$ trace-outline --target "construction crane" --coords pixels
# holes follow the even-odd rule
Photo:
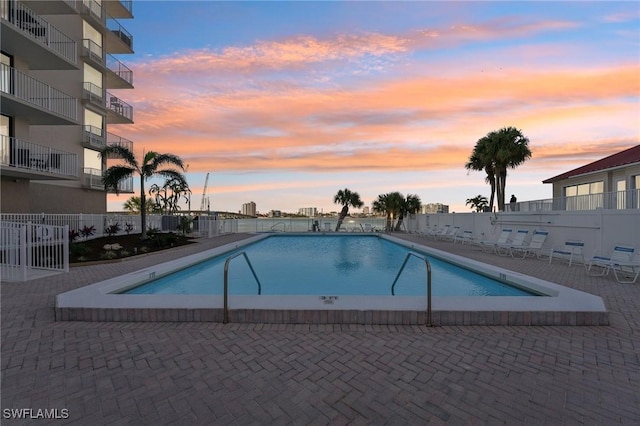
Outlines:
[[[205,208],[206,201],[207,200],[206,196],[208,184],[209,177],[209,173],[207,173],[205,180],[202,197],[201,201],[200,210],[202,212],[204,212]],[[207,211],[208,209],[208,204],[207,206]]]

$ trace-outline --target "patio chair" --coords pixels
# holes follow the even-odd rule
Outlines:
[[[635,251],[635,247],[624,244],[617,244],[608,256],[599,255],[595,253],[585,264],[585,267],[588,274],[592,276],[603,276],[608,274],[613,269],[614,265],[622,265],[626,266],[633,265],[632,261]],[[600,272],[594,272],[599,268]]]
[[[542,254],[543,247],[547,237],[549,233],[548,231],[536,230],[528,244],[524,245],[520,247],[510,247],[509,251],[512,257],[515,257],[515,253],[522,254],[522,259],[530,255],[539,258]]]
[[[461,227],[459,226],[453,226],[455,227],[450,227],[448,232],[447,233],[440,236],[439,239],[447,241],[454,241]]]
[[[473,232],[470,230],[465,230],[460,234],[455,236],[453,241],[455,245],[455,243],[460,242],[462,246],[463,245],[464,245],[466,241],[467,243],[472,244],[474,241]]]
[[[511,248],[516,249],[524,246],[527,244],[526,239],[529,234],[529,230],[521,229],[516,231],[514,238],[506,243],[496,243],[496,250],[499,255],[506,255],[510,254]]]
[[[552,248],[550,254],[549,259],[549,263],[551,263],[554,257],[559,258],[564,258],[569,260],[569,266],[571,266],[574,258],[580,258],[583,264],[585,263],[583,251],[584,247],[584,242],[575,240],[569,240],[564,243],[564,246],[557,248]]]
[[[620,283],[635,283],[640,275],[640,255],[636,255],[635,259],[625,262],[622,261],[613,263],[611,267],[614,273],[616,280]]]
[[[444,235],[448,234],[448,233],[450,229],[450,225],[444,225],[443,227],[439,228],[429,235],[429,236],[435,238],[433,239],[437,239]]]
[[[509,228],[503,228],[497,240],[493,241],[485,240],[481,240],[478,244],[483,251],[488,252],[492,251],[497,254],[497,245],[502,244],[507,244],[510,240],[510,236],[513,230]]]

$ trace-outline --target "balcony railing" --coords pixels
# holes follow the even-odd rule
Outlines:
[[[104,26],[106,22],[106,18],[107,16],[105,11],[100,3],[94,0],[82,0],[80,7],[80,13],[84,15],[92,18],[99,22]]]
[[[0,11],[0,17],[8,21],[17,27],[27,36],[43,44],[70,62],[76,64],[77,47],[75,41],[59,30],[22,3],[18,1],[10,0],[8,2],[2,1]]]
[[[114,35],[123,43],[125,44],[130,51],[133,51],[133,36],[115,19],[108,15],[107,16],[107,29]],[[119,53],[124,53],[123,51]]]
[[[104,130],[100,128],[94,126],[88,125],[84,125],[83,130],[83,143],[88,146],[102,150],[106,145],[106,141],[104,135]]]
[[[120,78],[126,82],[129,86],[133,86],[133,71],[116,58],[109,54],[107,54],[107,68]]]
[[[506,205],[506,211],[552,211],[556,210],[575,211],[595,210],[599,208],[619,210],[630,209],[640,209],[640,188],[623,191],[609,192],[604,193],[572,196],[521,202]]]
[[[103,175],[101,170],[93,168],[84,168],[83,172],[84,174],[84,186],[93,189],[104,189],[104,184],[102,180]],[[118,193],[133,193],[133,177],[120,181],[118,188]],[[111,192],[116,192],[114,191],[108,191]]]
[[[0,91],[13,96],[28,103],[68,118],[77,121],[78,107],[77,99],[42,82],[14,68],[0,63]]]
[[[106,92],[107,103],[106,105],[108,109],[112,111],[116,114],[127,119],[129,121],[133,121],[133,107],[110,93]]]
[[[92,83],[88,82],[83,82],[83,99],[91,102],[95,104],[103,107],[105,104],[105,99],[104,95],[105,93],[104,89]]]
[[[133,142],[130,140],[121,137],[112,133],[108,132],[107,133],[107,144],[110,146],[115,146],[113,145],[121,146],[130,150],[131,152],[133,149]]]
[[[67,177],[78,177],[78,158],[77,154],[66,152],[49,147],[36,144],[12,137],[0,136],[0,160],[3,166],[12,167],[33,171],[49,173]]]
[[[92,40],[88,39],[83,39],[83,47],[82,54],[83,58],[87,58],[100,65],[104,66],[103,51],[102,47],[100,46]]]

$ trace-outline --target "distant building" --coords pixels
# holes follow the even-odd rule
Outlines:
[[[421,213],[423,214],[432,213],[449,213],[449,207],[448,205],[444,205],[440,203],[429,203],[431,204],[422,205],[421,209]]]
[[[316,207],[306,207],[304,208],[300,208],[298,212],[301,215],[309,217],[315,217],[319,214]]]
[[[366,206],[363,209],[362,213],[365,215],[369,215],[370,213],[370,207]]]
[[[242,209],[241,211],[243,215],[252,216],[256,216],[256,203],[252,201],[249,202],[242,205]]]
[[[279,210],[271,210],[268,215],[270,217],[280,217],[282,216],[282,212]]]

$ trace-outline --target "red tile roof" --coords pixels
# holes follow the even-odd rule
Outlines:
[[[544,180],[543,183],[552,183],[561,180],[589,173],[618,167],[635,163],[640,163],[640,145],[628,149],[588,164],[564,173],[548,179]]]

